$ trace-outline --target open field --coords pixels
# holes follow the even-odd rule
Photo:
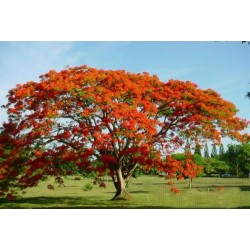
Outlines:
[[[65,179],[65,187],[60,187],[51,179],[41,183],[36,187],[30,188],[24,191],[19,199],[15,201],[7,201],[0,198],[0,208],[250,208],[250,180],[238,178],[199,178],[194,180],[192,189],[188,189],[188,180],[176,181],[176,186],[181,192],[177,194],[170,193],[170,186],[166,185],[166,179],[153,176],[142,176],[137,179],[132,179],[129,185],[128,189],[133,197],[130,201],[111,201],[115,191],[111,180],[106,180],[107,188],[100,188],[96,186],[90,191],[83,191],[84,184],[92,182],[88,179],[74,180],[74,177],[70,176]],[[53,184],[56,190],[49,190],[47,187],[48,184]]]

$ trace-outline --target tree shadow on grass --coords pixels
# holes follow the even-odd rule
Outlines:
[[[142,194],[151,193],[149,191],[139,190],[133,191],[134,190],[129,191],[131,190],[128,190],[129,194]],[[111,194],[115,195],[115,192],[112,192],[108,191],[104,193]]]
[[[152,185],[156,185],[165,186],[168,184],[164,183],[152,183]]]
[[[139,190],[137,191],[129,191],[130,194],[140,194],[151,193],[148,191]]]
[[[237,185],[229,185],[217,184],[219,185],[214,184],[214,185],[201,186],[197,185],[193,185],[193,187],[191,188],[196,189],[200,189],[200,191],[207,190],[208,188],[211,189],[215,189],[219,187],[222,187],[226,189],[229,188],[238,188],[242,191],[250,191],[250,186],[245,186],[241,185],[243,186]],[[184,188],[187,189],[188,189],[188,187]]]
[[[13,201],[1,200],[0,199],[0,204],[4,204],[5,209],[6,208],[66,208],[91,207],[102,206],[106,204],[106,201],[102,200],[94,199],[97,197],[91,197],[85,198],[68,196],[60,197],[51,197],[39,196],[41,197],[21,198]]]
[[[94,196],[86,198],[65,196],[63,197],[49,197],[41,196],[39,197],[25,198],[21,198],[17,200],[13,201],[8,201],[2,198],[0,200],[0,207],[3,209],[179,209],[194,209],[196,208],[184,207],[180,208],[176,207],[159,205],[148,205],[150,206],[135,203],[128,201],[114,200],[116,201],[107,200],[103,199],[101,200]],[[250,206],[239,206],[237,207],[233,207],[230,209],[250,209]],[[222,207],[218,208],[214,207],[215,208],[207,207],[203,207],[202,209],[225,209]]]
[[[241,186],[239,187],[241,191],[250,191],[250,186]]]
[[[172,208],[174,207],[154,206],[143,206],[139,204],[134,204],[129,201],[118,201],[120,200],[115,201],[100,199],[94,196],[92,197],[73,197],[69,196],[59,197],[51,197],[39,196],[41,197],[21,198],[17,199],[19,200],[10,201],[0,198],[0,207],[7,209],[30,209],[28,208],[37,209],[151,209],[155,208],[156,209],[160,209]]]

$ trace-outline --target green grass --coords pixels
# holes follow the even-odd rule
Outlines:
[[[111,201],[115,191],[112,182],[106,180],[107,188],[100,188],[95,185],[91,191],[83,191],[85,185],[92,181],[87,179],[78,180],[74,180],[74,177],[68,177],[65,180],[65,187],[60,187],[51,179],[44,182],[40,182],[38,186],[25,190],[24,193],[20,192],[21,197],[14,201],[7,201],[0,198],[0,208],[250,208],[250,179],[232,178],[199,178],[194,180],[192,189],[188,189],[188,180],[176,181],[176,186],[181,192],[177,194],[173,194],[170,190],[170,186],[166,185],[166,180],[162,178],[150,176],[142,176],[137,179],[132,179],[129,185],[128,189],[133,198],[128,201]],[[47,187],[48,184],[53,184],[56,190],[49,190]]]

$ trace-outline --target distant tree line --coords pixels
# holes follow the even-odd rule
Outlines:
[[[229,144],[227,150],[225,150],[223,144],[217,146],[213,144],[211,154],[210,156],[207,144],[205,145],[203,158],[204,174],[207,176],[227,176],[246,177],[250,177],[250,143],[244,143],[242,144]]]

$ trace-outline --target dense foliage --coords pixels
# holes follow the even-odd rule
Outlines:
[[[224,155],[224,159],[230,166],[230,172],[238,177],[243,176],[249,175],[250,170],[249,165],[250,167],[250,144],[248,143],[244,143],[242,144],[230,144],[227,151]]]

